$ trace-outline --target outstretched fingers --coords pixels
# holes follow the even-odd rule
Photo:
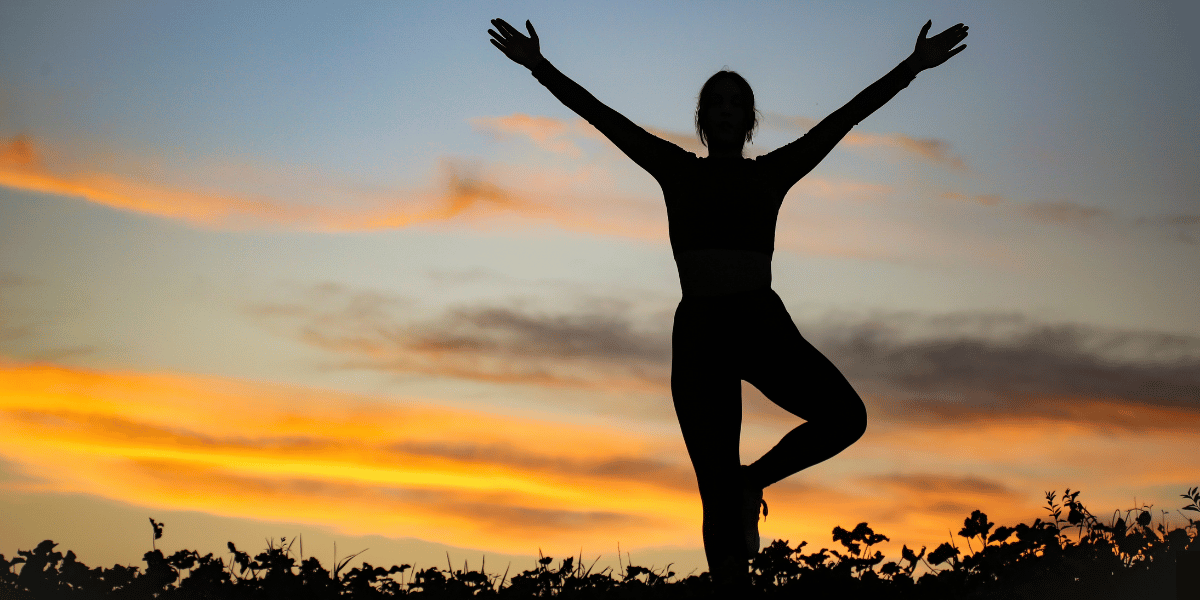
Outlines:
[[[954,48],[968,36],[968,28],[960,24],[959,28],[955,31],[953,35],[948,36],[944,43],[944,47],[948,50],[952,48],[954,49],[948,54],[947,59],[966,47],[965,45]]]
[[[967,37],[969,28],[965,25],[960,23],[936,35],[932,38],[928,38],[927,42],[932,42],[931,47],[936,49],[936,52],[944,54],[936,64],[941,64],[959,52],[966,48],[966,45],[958,46],[959,43]]]
[[[960,23],[938,34],[930,39],[944,44],[948,47],[952,47],[967,36],[968,27]]]
[[[508,40],[498,33],[490,29],[487,32],[492,35],[494,39],[488,39],[491,43],[508,57],[511,59],[512,57],[510,50],[505,44]]]
[[[505,23],[500,19],[492,19],[491,22],[496,30],[489,29],[488,32],[490,34],[498,40],[502,42],[506,41],[508,34],[505,28],[506,23]]]
[[[507,36],[512,37],[524,38],[524,35],[502,19],[496,19],[496,24]]]
[[[519,38],[525,38],[502,19],[497,18],[492,20],[491,22],[499,32],[489,29],[488,32],[494,39],[489,40],[494,45],[508,56],[512,58],[510,45]]]
[[[932,20],[929,20],[922,28],[915,47],[913,57],[918,70],[935,67],[943,63],[951,57],[965,49],[966,45],[958,45],[967,37],[969,28],[963,23],[957,24],[931,37],[926,37],[928,32],[932,25]]]

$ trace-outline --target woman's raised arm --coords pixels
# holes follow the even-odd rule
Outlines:
[[[530,35],[526,36],[501,19],[493,19],[492,23],[498,31],[487,30],[494,37],[490,41],[510,59],[530,69],[533,75],[565,105],[590,123],[632,160],[656,178],[669,163],[686,158],[690,154],[677,146],[651,134],[599,101],[582,87],[564,75],[542,56],[538,37],[531,23],[527,20],[526,24]]]
[[[852,128],[891,99],[910,83],[920,71],[938,66],[967,46],[954,47],[967,36],[968,27],[960,23],[931,38],[925,38],[931,24],[931,20],[921,30],[913,53],[888,73],[861,92],[848,103],[825,118],[801,138],[757,159],[758,164],[769,165],[770,170],[774,171],[785,191],[817,165]]]

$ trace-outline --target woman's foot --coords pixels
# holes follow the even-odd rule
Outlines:
[[[743,491],[743,514],[745,534],[745,542],[748,555],[752,557],[757,555],[761,548],[761,541],[758,529],[759,510],[761,505],[763,519],[767,516],[767,506],[763,497],[763,489],[746,482]],[[743,476],[746,469],[743,465]]]

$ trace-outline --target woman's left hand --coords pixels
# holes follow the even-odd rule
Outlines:
[[[917,71],[935,67],[943,63],[956,54],[966,48],[966,45],[954,47],[967,36],[968,27],[960,23],[930,38],[925,37],[932,24],[930,20],[921,30],[914,51],[907,60],[912,68]]]

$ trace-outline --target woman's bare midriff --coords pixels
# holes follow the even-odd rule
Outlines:
[[[703,249],[689,251],[677,254],[676,259],[682,291],[686,295],[713,296],[769,288],[771,284],[771,256],[761,252],[729,249]]]

